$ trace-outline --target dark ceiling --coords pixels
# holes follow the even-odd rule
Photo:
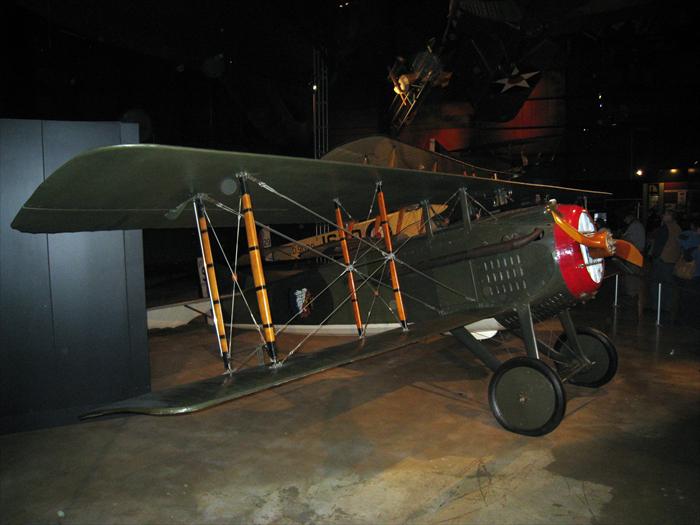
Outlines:
[[[464,13],[449,39],[446,30],[450,1],[385,2],[372,0],[243,3],[218,0],[194,2],[95,2],[84,0],[18,0],[2,5],[4,69],[0,113],[1,117],[84,120],[131,120],[141,122],[144,141],[311,156],[312,150],[311,110],[312,54],[314,47],[325,50],[328,60],[331,146],[364,133],[387,133],[387,113],[393,95],[386,71],[398,55],[409,57],[423,49],[431,37],[445,44],[442,58],[454,75],[447,88],[434,88],[414,123],[417,128],[431,114],[430,129],[462,128],[468,138],[458,153],[474,155],[494,154],[513,166],[525,156],[525,148],[515,140],[525,126],[542,127],[537,117],[496,123],[513,134],[501,133],[497,143],[479,138],[480,130],[491,128],[486,92],[500,76],[508,75],[513,65],[536,67],[544,79],[563,78],[549,97],[560,106],[548,124],[550,140],[528,143],[528,158],[545,158],[560,178],[628,178],[633,167],[692,166],[698,159],[696,126],[700,115],[696,28],[698,8],[681,3],[625,0],[597,1],[455,0]],[[466,108],[463,119],[441,121],[446,107]],[[498,109],[501,100],[492,96],[489,103]]]

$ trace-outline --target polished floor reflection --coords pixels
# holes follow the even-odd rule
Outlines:
[[[700,507],[697,492],[700,482],[700,328],[656,325],[653,313],[639,316],[635,305],[614,307],[610,280],[598,299],[574,311],[576,323],[600,328],[614,337],[621,358],[617,377],[598,391],[567,385],[568,409],[560,428],[543,438],[531,438],[504,432],[495,421],[486,402],[489,373],[450,337],[436,336],[433,342],[333,370],[192,415],[171,417],[125,416],[51,429],[0,436],[2,476],[0,496],[2,523],[468,523],[697,523]],[[160,388],[217,374],[222,366],[213,351],[214,340],[205,326],[197,325],[151,336],[153,387]],[[500,338],[490,343],[502,357],[519,349],[518,340]],[[554,321],[539,326],[542,338],[555,337],[559,329]],[[252,337],[249,333],[235,339],[241,350]],[[334,338],[317,338],[315,347],[333,344]]]

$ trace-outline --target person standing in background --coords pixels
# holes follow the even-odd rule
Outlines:
[[[691,280],[681,279],[678,281],[683,281],[680,290],[680,306],[678,319],[679,323],[700,329],[700,220],[696,219],[690,222],[690,228],[682,232],[678,238],[681,250],[681,257],[686,261],[694,261],[695,269]]]
[[[651,250],[655,236],[659,229],[661,225],[661,218],[655,207],[649,209],[648,215],[645,226],[646,239],[646,243],[645,250],[642,255],[648,256]]]
[[[663,215],[661,225],[656,233],[649,255],[652,263],[650,298],[652,302],[651,308],[656,310],[658,302],[658,284],[661,283],[662,287],[661,310],[673,313],[676,293],[673,276],[674,265],[680,255],[680,247],[678,239],[681,230],[676,221],[675,213],[671,210],[666,210]]]
[[[646,234],[644,225],[630,212],[623,218],[626,225],[626,229],[622,235],[622,239],[631,243],[638,249],[640,253],[644,254],[646,242]],[[642,276],[635,274],[629,274],[623,276],[623,289],[625,296],[632,297],[638,296],[640,292],[642,284]]]

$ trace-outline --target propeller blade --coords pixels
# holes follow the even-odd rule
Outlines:
[[[615,243],[609,231],[603,230],[590,233],[583,233],[566,221],[556,209],[550,208],[550,212],[556,224],[574,241],[585,246],[595,251],[595,257],[607,257],[615,254]]]
[[[615,256],[632,264],[639,267],[643,267],[643,256],[635,246],[629,242],[619,239],[615,239]]]
[[[615,256],[638,267],[643,267],[643,257],[633,244],[620,239],[614,239],[609,231],[603,230],[590,233],[584,233],[580,232],[563,218],[554,205],[551,205],[549,210],[556,224],[573,240],[578,243],[588,247],[592,256],[597,258]]]

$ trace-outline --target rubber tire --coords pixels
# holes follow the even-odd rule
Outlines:
[[[600,331],[590,327],[576,328],[577,335],[584,354],[589,360],[598,361],[601,357],[605,358],[607,362],[604,368],[595,366],[591,369],[580,373],[570,378],[568,382],[575,385],[591,388],[596,388],[605,385],[615,376],[618,366],[618,355],[615,346],[607,335]],[[554,350],[559,351],[568,339],[564,332],[558,338],[554,346]],[[564,367],[557,362],[557,369],[560,370]]]
[[[558,374],[542,361],[528,357],[521,356],[513,358],[503,363],[496,371],[492,377],[489,385],[488,394],[490,407],[496,419],[503,428],[514,433],[530,436],[541,436],[553,431],[560,423],[564,416],[566,408],[566,395]],[[503,401],[507,401],[510,394],[501,390],[514,386],[518,388],[518,396],[522,395],[521,386],[512,384],[514,379],[518,382],[533,380],[531,384],[527,386],[529,394],[545,400],[551,405],[543,416],[535,418],[541,420],[532,425],[515,420],[517,413],[509,413],[519,404],[507,403],[505,407]],[[524,411],[519,416],[528,417]],[[522,405],[523,401],[517,401]]]

